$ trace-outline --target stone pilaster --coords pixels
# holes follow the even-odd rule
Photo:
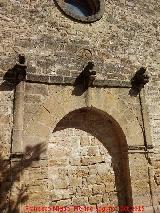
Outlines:
[[[25,82],[21,81],[16,87],[15,91],[14,106],[14,118],[13,123],[14,123],[13,127],[12,140],[12,154],[20,154],[22,151],[22,140],[23,122],[24,104],[24,92]]]

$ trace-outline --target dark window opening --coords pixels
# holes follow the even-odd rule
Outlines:
[[[104,0],[56,0],[61,9],[66,13],[66,15],[70,16],[70,17],[78,20],[84,22],[93,22],[100,19],[102,16],[104,12],[104,7],[105,5]]]
[[[93,5],[93,2],[91,0],[87,1],[77,0],[65,0],[65,3],[66,9],[70,10],[70,11],[76,15],[84,17],[82,16],[89,16],[94,15],[97,11],[97,10],[95,6],[96,6],[98,5]]]

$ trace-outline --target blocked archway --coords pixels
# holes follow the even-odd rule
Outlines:
[[[71,112],[64,116],[57,124],[49,138],[48,151],[49,168],[48,169],[49,190],[52,195],[53,205],[80,205],[87,206],[92,205],[101,206],[104,204],[115,206],[130,205],[132,206],[132,194],[128,161],[127,144],[122,130],[114,120],[105,113],[97,109],[87,107],[89,108],[82,108]]]
[[[114,143],[115,144],[121,144],[117,153],[119,157],[117,162],[121,163],[117,166],[118,170],[113,171],[115,177],[119,177],[115,173],[120,170],[123,178],[118,178],[115,183],[117,191],[113,191],[118,194],[115,197],[119,205],[128,203],[132,205],[132,200],[129,171],[127,151],[129,146],[144,146],[144,141],[142,129],[138,120],[132,109],[132,105],[122,99],[116,89],[110,89],[108,88],[104,89],[90,88],[87,94],[83,94],[80,96],[72,96],[73,87],[54,86],[56,85],[50,87],[50,91],[49,96],[42,105],[40,105],[35,114],[25,125],[23,133],[23,144],[24,150],[26,146],[38,144],[42,142],[48,147],[49,136],[51,132],[55,131],[54,134],[58,134],[58,126],[66,117],[75,112],[79,112],[79,110],[84,109],[90,110],[93,114],[98,116],[102,119],[110,120],[110,128],[111,132],[116,131],[117,138]],[[95,138],[99,141],[98,143],[104,146],[105,141],[102,137],[102,132],[98,132],[98,128],[92,128],[92,131],[86,128],[82,130],[83,124],[82,127],[79,127],[80,131],[87,132],[87,134],[91,134],[90,136]],[[48,173],[44,172],[42,180],[46,184],[42,184],[42,186],[45,186],[45,193],[43,190],[43,194],[45,194],[45,199],[43,199],[43,203],[52,200],[54,205],[53,197],[57,196],[52,192],[52,198],[50,198],[48,196],[53,189],[48,190],[48,178]],[[114,165],[114,160],[116,155],[112,154],[113,149],[109,150],[109,146],[104,149],[108,148],[108,156],[111,156],[112,160],[111,161],[112,165]],[[42,153],[45,155],[40,157],[46,161],[47,161],[48,153]],[[67,136],[64,133],[66,131],[64,128],[63,136],[63,137]],[[36,184],[39,184],[36,178],[35,179]],[[89,124],[88,127],[93,126],[93,121],[90,126]],[[56,164],[56,161],[52,159],[54,164]],[[37,196],[38,198],[40,192],[38,192]],[[72,128],[76,128],[73,125],[72,123]],[[100,129],[104,129],[102,125]],[[113,143],[109,143],[113,146],[114,148]],[[125,182],[125,185],[120,183]],[[95,126],[99,124],[96,122]],[[59,202],[63,202],[60,199]],[[76,118],[78,116],[73,116]],[[70,128],[68,126],[66,129]],[[103,132],[106,134],[106,131]],[[120,187],[122,184],[122,188]],[[32,200],[33,203],[33,197]]]

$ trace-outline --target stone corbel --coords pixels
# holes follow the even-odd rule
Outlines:
[[[138,89],[140,91],[144,86],[146,84],[149,82],[149,77],[147,73],[146,75],[146,68],[142,67],[135,73],[135,74],[133,78],[131,80],[132,87],[135,89]]]

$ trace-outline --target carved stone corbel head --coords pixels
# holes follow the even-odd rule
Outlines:
[[[132,87],[135,88],[140,89],[144,87],[144,85],[148,83],[149,81],[149,77],[147,73],[146,75],[146,68],[142,67],[135,73],[135,74],[133,78],[131,80]]]

